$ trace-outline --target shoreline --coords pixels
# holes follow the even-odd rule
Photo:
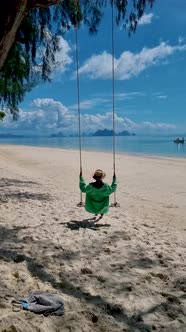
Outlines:
[[[186,155],[184,156],[173,155],[153,154],[142,153],[132,152],[117,152],[117,149],[116,151],[116,156],[127,156],[143,158],[156,159],[170,159],[181,160],[186,161]],[[12,147],[16,146],[19,147],[23,147],[28,148],[26,147],[37,148],[54,149],[59,150],[79,152],[79,148],[75,149],[74,147],[72,148],[67,148],[54,146],[50,146],[40,145],[42,146],[20,144],[6,143],[0,143],[0,148],[3,147]],[[113,155],[113,151],[109,151],[89,149],[82,149],[82,154],[83,156],[83,152],[94,153],[106,154],[110,154]]]

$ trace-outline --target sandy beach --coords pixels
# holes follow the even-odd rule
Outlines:
[[[172,158],[162,158],[122,155],[117,155],[116,173],[118,181],[117,200],[120,204],[120,208],[110,208],[109,212],[99,223],[92,219],[93,215],[76,206],[79,201],[80,194],[78,186],[79,176],[79,156],[78,151],[33,147],[0,145],[0,273],[0,332],[117,332],[126,331],[143,332],[147,331],[182,332],[186,331],[186,165],[186,159]],[[60,295],[65,303],[65,315],[60,317],[37,315],[12,305],[11,301],[19,296],[26,296],[37,290],[48,291]],[[88,184],[91,180],[91,175],[96,168],[103,168],[107,175],[105,181],[110,183],[112,179],[112,154],[96,152],[83,152],[83,175]]]

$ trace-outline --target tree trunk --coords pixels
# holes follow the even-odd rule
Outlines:
[[[17,31],[25,15],[29,9],[36,7],[45,7],[57,4],[59,2],[63,0],[5,0],[0,6],[0,73],[4,63],[11,47],[15,39]]]
[[[1,7],[0,14],[0,73],[7,56],[10,49],[15,39],[16,33],[18,28],[21,23],[26,11],[27,5],[27,0],[5,0],[0,6]]]

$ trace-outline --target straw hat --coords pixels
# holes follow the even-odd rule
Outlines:
[[[93,177],[95,180],[100,179],[101,180],[107,175],[100,169],[98,169],[94,172]]]

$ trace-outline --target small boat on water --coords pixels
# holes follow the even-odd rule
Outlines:
[[[174,143],[179,144],[184,144],[184,138],[176,138],[174,141]]]

